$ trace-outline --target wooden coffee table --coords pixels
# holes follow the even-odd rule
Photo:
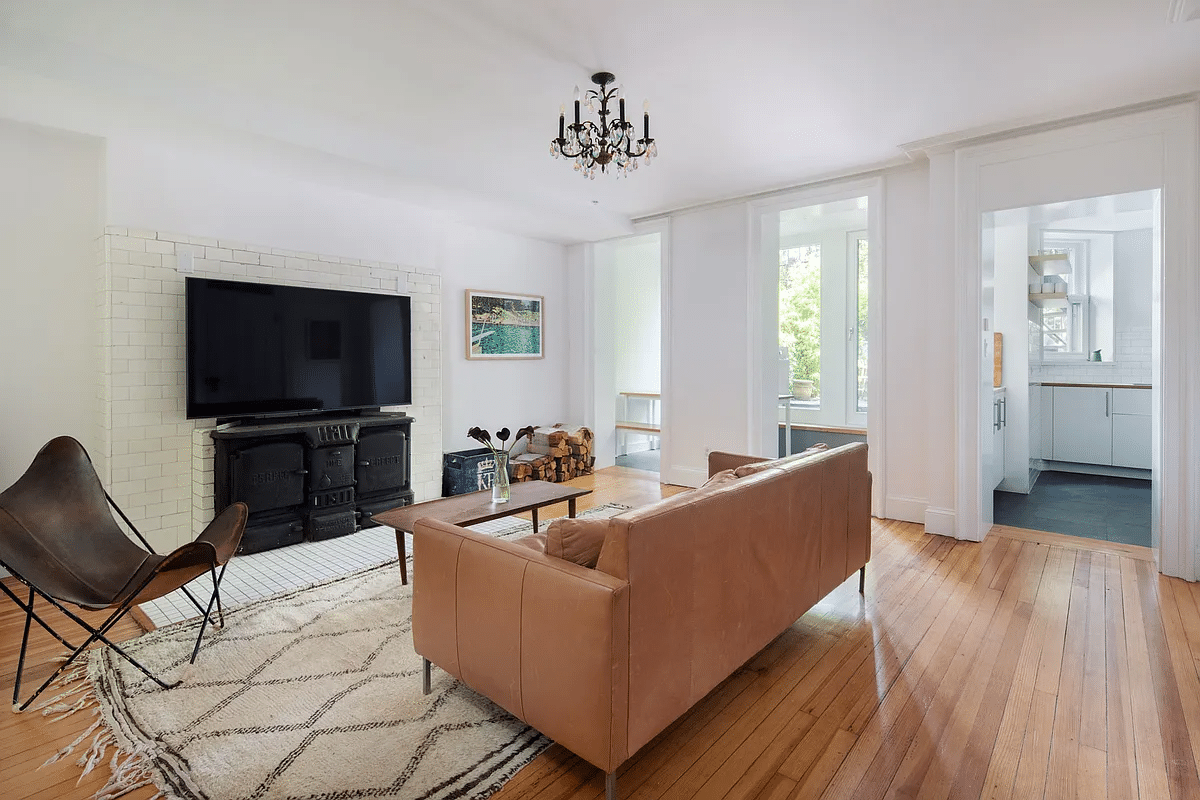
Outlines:
[[[403,584],[408,584],[405,533],[412,533],[416,520],[424,518],[432,518],[455,525],[466,526],[496,519],[528,511],[532,513],[533,532],[538,532],[538,509],[564,501],[568,502],[568,517],[576,517],[576,498],[592,493],[590,489],[542,481],[511,483],[510,500],[504,503],[492,503],[490,489],[396,508],[373,515],[373,520],[395,529]]]

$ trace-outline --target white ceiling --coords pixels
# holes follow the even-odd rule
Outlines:
[[[0,69],[85,92],[102,93],[174,118],[272,142],[344,165],[347,175],[369,167],[381,176],[373,190],[470,216],[473,222],[560,241],[601,238],[627,230],[628,219],[705,202],[797,185],[819,177],[904,159],[903,144],[955,132],[1015,126],[1200,90],[1200,21],[1171,22],[1174,0],[642,0],[128,0],[0,0]],[[647,98],[660,157],[625,180],[605,174],[590,182],[548,154],[560,107],[601,68],[615,73],[634,110]]]

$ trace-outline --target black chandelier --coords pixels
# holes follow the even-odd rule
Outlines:
[[[643,137],[635,140],[634,125],[626,120],[624,98],[618,86],[608,87],[616,78],[610,72],[596,72],[590,79],[600,88],[587,90],[586,103],[589,109],[597,113],[600,121],[598,126],[591,121],[580,122],[580,90],[576,86],[574,96],[574,124],[565,124],[565,108],[560,106],[559,136],[551,141],[551,153],[556,158],[562,156],[574,161],[574,169],[594,180],[597,166],[601,172],[606,172],[611,165],[619,175],[627,175],[638,167],[637,159],[644,156],[646,163],[658,155],[655,140],[649,137],[648,100],[643,105],[644,118]],[[618,118],[610,122],[609,102],[615,98],[618,102]]]

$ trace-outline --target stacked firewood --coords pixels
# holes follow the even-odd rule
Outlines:
[[[595,459],[593,453],[593,433],[588,427],[571,428],[558,424],[554,426],[534,428],[525,452],[512,458],[511,481],[545,480],[551,482],[560,482],[593,472]]]

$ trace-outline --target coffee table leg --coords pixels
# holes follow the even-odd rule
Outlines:
[[[576,518],[576,498],[572,498],[568,500],[568,504],[569,518]]]
[[[402,581],[402,585],[407,585],[408,581],[407,570],[407,558],[405,532],[397,528],[395,530],[397,542],[398,557]]]
[[[538,512],[538,508],[531,509],[532,517],[532,529],[533,533],[537,533],[539,528]]]

